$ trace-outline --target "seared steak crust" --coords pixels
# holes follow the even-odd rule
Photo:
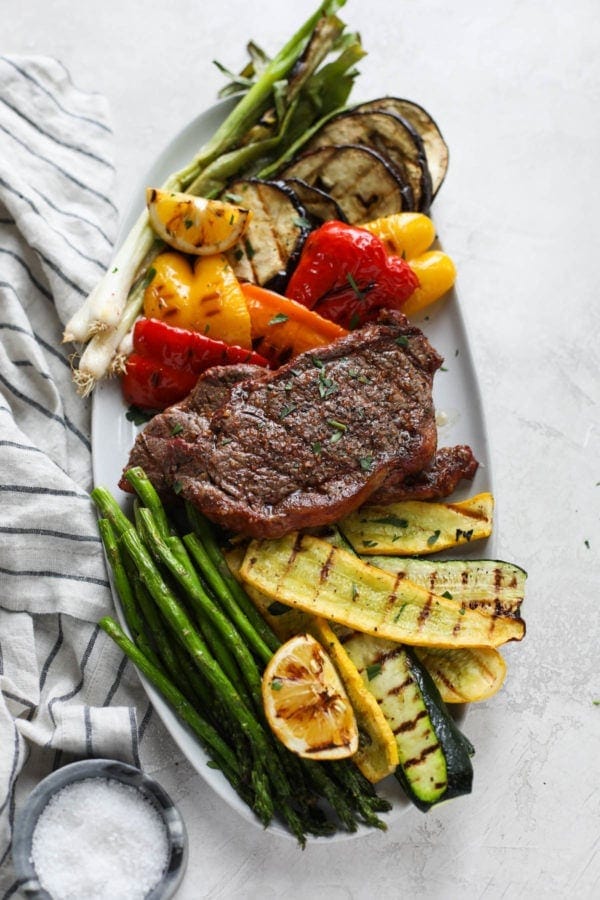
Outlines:
[[[318,350],[305,353],[280,369],[243,379],[226,392],[224,401],[211,403],[212,414],[207,415],[206,406],[197,413],[190,430],[190,410],[207,391],[206,374],[185,404],[183,430],[176,434],[181,403],[150,423],[151,436],[138,438],[129,465],[142,464],[148,471],[150,458],[154,459],[148,475],[157,488],[175,487],[179,496],[195,504],[208,518],[232,530],[258,537],[276,537],[299,528],[331,523],[359,506],[393,473],[403,479],[426,468],[436,451],[436,430],[431,392],[433,376],[442,361],[423,334],[400,314],[392,314],[379,324],[369,325]]]
[[[153,418],[137,437],[126,468],[141,466],[155,488],[165,501],[173,497],[173,484],[177,476],[177,469],[180,452],[178,448],[181,442],[193,445],[199,435],[208,428],[209,418],[228,398],[233,385],[243,379],[264,375],[265,369],[247,364],[212,367],[201,376],[192,392],[182,401],[172,406]],[[132,492],[129,482],[123,477],[120,482],[121,489]]]
[[[380,505],[384,505],[404,500],[441,500],[451,495],[463,479],[472,480],[479,465],[470,447],[463,445],[439,448],[430,464],[420,472],[399,479],[393,471],[383,484],[369,497],[369,502]]]

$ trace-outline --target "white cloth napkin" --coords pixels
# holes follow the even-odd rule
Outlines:
[[[109,263],[118,215],[111,197],[113,181],[112,142],[105,99],[76,89],[60,62],[47,58],[0,57],[0,896],[9,897],[17,891],[10,860],[10,833],[22,799],[42,776],[75,757],[108,756],[140,764],[141,740],[150,741],[155,718],[132,667],[95,623],[113,607],[93,505],[88,496],[91,485],[90,405],[75,393],[68,359],[73,347],[61,345],[62,327]]]

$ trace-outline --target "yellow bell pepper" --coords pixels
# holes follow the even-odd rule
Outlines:
[[[456,276],[456,270],[452,259],[442,251],[429,249],[435,241],[435,227],[431,219],[422,213],[398,213],[374,220],[362,226],[382,240],[389,255],[398,255],[406,260],[419,279],[419,286],[402,307],[402,311],[409,316],[425,308],[448,292],[454,284]]]
[[[402,311],[409,317],[439,299],[453,287],[456,277],[456,268],[451,258],[444,252],[437,250],[431,250],[409,261],[410,266],[417,276],[419,281],[419,286],[411,295],[403,306]]]
[[[225,256],[221,254],[197,258],[193,266],[187,257],[177,252],[163,252],[153,262],[154,275],[146,289],[144,299],[144,315],[149,318],[157,318],[174,326],[200,332],[231,344],[251,349],[251,323],[245,300],[239,284]]]
[[[411,260],[427,250],[433,243],[435,239],[435,227],[431,219],[422,213],[406,212],[389,215],[373,220],[361,226],[381,239],[388,253],[399,256],[407,260]]]

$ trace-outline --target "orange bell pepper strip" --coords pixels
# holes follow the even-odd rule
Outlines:
[[[245,298],[250,317],[253,349],[268,359],[273,367],[281,365],[303,352],[326,344],[349,333],[346,329],[310,310],[302,304],[252,283],[242,283],[241,288]]]

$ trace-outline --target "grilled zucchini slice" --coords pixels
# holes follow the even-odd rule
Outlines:
[[[295,193],[285,184],[257,179],[241,179],[229,184],[223,198],[232,201],[236,197],[244,207],[252,212],[252,217],[241,240],[228,251],[227,258],[238,280],[252,282],[276,291],[283,291],[293,268],[297,263],[304,242],[310,230],[305,211]]]
[[[472,748],[446,709],[435,686],[411,649],[392,642],[355,632],[341,639],[345,650],[363,678],[365,684],[376,699],[397,739],[399,762],[395,774],[410,800],[423,812],[439,802],[471,792],[473,772],[470,757]]]
[[[435,684],[444,702],[448,704],[470,703],[489,699],[502,687],[506,676],[506,663],[498,650],[493,648],[468,648],[456,649],[422,648],[415,647],[415,653],[420,662],[424,665]]]
[[[519,617],[527,574],[520,567],[495,560],[432,560],[428,558],[376,557],[364,557],[364,561],[416,583],[460,604],[467,603],[490,612],[498,611],[509,616]],[[415,654],[428,671],[444,703],[451,704],[481,701],[493,696],[503,684],[506,676],[506,663],[497,649],[480,647],[453,649],[414,647]],[[333,526],[322,530],[321,536],[336,547],[353,551],[337,527]]]
[[[410,123],[393,113],[386,111],[354,111],[349,113],[342,113],[328,120],[315,134],[303,148],[302,152],[306,153],[324,146],[353,144],[362,146],[375,151],[385,159],[402,177],[411,187],[413,211],[428,210],[432,197],[432,183],[423,142],[418,133]]]
[[[281,179],[299,178],[330,195],[339,204],[349,224],[359,224],[380,217],[403,211],[410,211],[412,207],[412,192],[409,184],[379,153],[358,145],[325,146],[295,158],[280,174]]]
[[[475,559],[455,559],[409,558],[377,555],[364,557],[369,563],[393,574],[397,574],[438,594],[487,612],[518,618],[524,597],[527,574],[521,567],[499,560]]]

